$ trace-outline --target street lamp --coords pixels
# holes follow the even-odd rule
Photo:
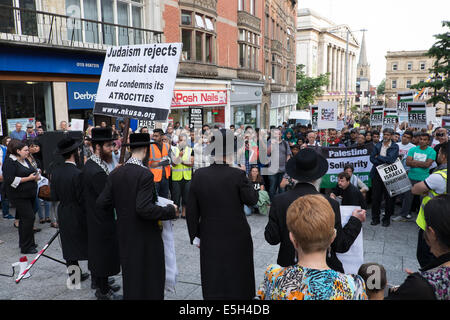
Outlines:
[[[349,37],[350,33],[359,32],[364,32],[368,30],[366,29],[356,30],[352,31],[345,25],[341,25],[333,28],[325,31],[332,33],[337,33],[338,31],[339,30],[333,31],[330,30],[339,29],[343,27],[347,28],[346,33],[346,50],[345,57],[346,55],[345,62],[345,87],[344,118],[344,124],[346,121],[347,115],[348,95],[348,55],[349,41]]]

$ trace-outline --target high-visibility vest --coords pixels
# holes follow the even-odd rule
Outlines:
[[[149,165],[150,165],[155,162],[159,162],[161,161],[163,157],[167,157],[168,155],[169,145],[165,143],[163,143],[162,149],[162,153],[159,149],[155,144],[151,144],[150,146],[150,150]],[[162,173],[163,167],[159,166],[154,168],[150,168],[150,169],[154,176],[154,182],[160,182],[162,179]],[[166,178],[167,178],[171,177],[170,176],[171,171],[170,166],[165,166],[165,168]]]
[[[424,208],[427,203],[433,198],[439,195],[441,195],[432,190],[430,190],[427,195],[423,198],[418,215],[417,220],[416,218],[416,223],[419,227],[425,231],[426,227],[426,223],[424,215]],[[440,174],[444,179],[446,183],[447,181],[447,169],[443,169],[435,172],[432,174]],[[448,192],[448,190],[444,193],[444,194]]]
[[[183,179],[187,180],[191,180],[192,174],[192,167],[190,167],[182,163],[184,162],[188,163],[189,162],[191,157],[192,149],[188,147],[186,147],[183,154],[182,159],[181,157],[182,162],[176,165],[172,165],[172,181],[179,181]],[[180,151],[181,150],[177,147],[172,148],[172,149],[174,153],[175,157],[178,157]]]

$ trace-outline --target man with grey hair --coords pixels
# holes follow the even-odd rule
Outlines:
[[[385,213],[382,226],[386,227],[390,225],[390,218],[394,213],[395,205],[394,198],[390,197],[389,193],[386,188],[376,168],[378,166],[384,164],[391,164],[395,162],[399,155],[399,148],[398,144],[393,142],[392,138],[394,134],[394,130],[390,128],[385,128],[383,131],[383,140],[376,144],[373,149],[370,158],[373,165],[370,174],[372,181],[372,195],[373,199],[372,210],[372,218],[371,225],[376,225],[380,224],[380,213],[381,215],[380,206],[383,194],[384,195],[386,204],[385,207]]]
[[[320,183],[322,178],[326,173],[328,169],[328,163],[326,159],[311,148],[306,148],[301,150],[292,158],[288,162],[286,166],[286,172],[293,179],[298,181],[293,189],[275,196],[272,202],[269,215],[269,220],[265,228],[265,238],[268,243],[272,245],[280,245],[277,263],[283,267],[291,266],[298,262],[295,249],[289,237],[289,231],[286,224],[286,219],[287,211],[290,205],[301,196],[312,194],[319,194]],[[332,207],[335,214],[335,222],[336,236],[327,255],[327,263],[330,268],[339,272],[344,272],[342,264],[337,257],[335,253],[343,253],[347,252],[361,231],[362,224],[365,220],[365,210],[357,209],[353,211],[352,216],[347,223],[344,228],[342,227],[339,203],[327,196],[324,196],[329,202]]]

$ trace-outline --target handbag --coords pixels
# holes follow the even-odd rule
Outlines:
[[[51,198],[49,182],[47,178],[43,177],[41,177],[41,178],[38,182],[38,197],[43,200],[49,201]]]

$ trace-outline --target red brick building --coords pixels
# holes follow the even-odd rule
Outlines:
[[[227,127],[231,124],[266,128],[270,125],[277,125],[286,120],[290,109],[295,108],[296,101],[295,86],[295,32],[297,4],[295,0],[166,0],[162,2],[162,20],[163,42],[183,42],[183,50],[175,89],[180,101],[174,101],[169,119],[174,122],[178,121],[183,125],[189,124],[189,108],[202,109],[203,115],[203,123]],[[197,96],[198,103],[183,103],[183,97]],[[207,94],[215,97],[212,102],[206,100]]]

